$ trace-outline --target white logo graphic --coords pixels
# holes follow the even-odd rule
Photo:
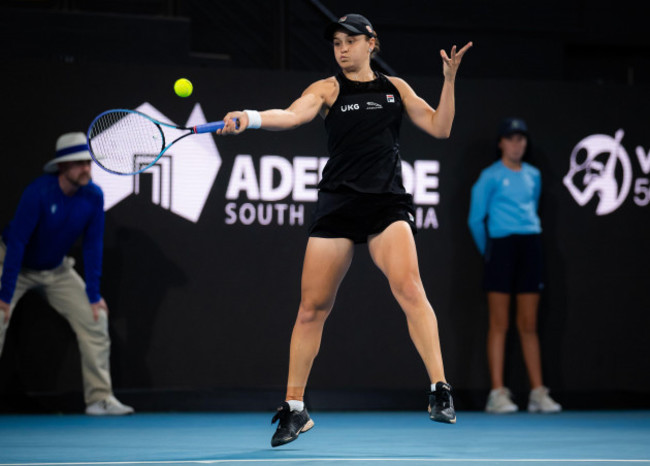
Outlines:
[[[608,135],[596,134],[585,138],[576,145],[571,154],[569,172],[565,175],[563,182],[577,203],[581,206],[586,205],[598,193],[599,200],[596,210],[596,215],[604,215],[614,212],[624,201],[630,190],[633,174],[629,156],[621,144],[624,133],[621,129],[616,132],[614,139]],[[620,183],[617,177],[619,173]]]
[[[342,112],[357,110],[359,110],[360,107],[359,104],[348,104],[346,105],[341,105],[341,107],[340,107]]]
[[[368,110],[382,109],[383,107],[382,105],[374,102],[366,102],[367,107],[365,108]]]
[[[641,146],[636,147],[636,154],[643,173],[648,174],[650,173],[650,149],[647,154],[646,154]]]
[[[92,171],[93,181],[104,190],[105,210],[108,210],[132,194],[140,194],[142,176],[151,176],[151,202],[195,223],[198,221],[221,164],[221,158],[211,133],[206,134],[192,135],[173,145],[153,166],[143,173],[132,176],[116,176],[105,171],[93,164]],[[169,119],[150,104],[145,102],[136,109],[159,121],[174,124]],[[207,122],[198,102],[184,126],[191,127]],[[172,141],[181,135],[182,131],[163,127],[166,140]],[[140,163],[146,163],[158,154],[144,155],[137,156]]]
[[[56,214],[55,213],[57,209],[57,205],[56,204],[52,204],[50,209],[52,214]]]
[[[266,155],[259,157],[243,154],[236,156],[226,191],[225,220],[226,225],[242,224],[304,226],[309,210],[305,208],[303,202],[316,202],[318,193],[317,187],[328,159],[324,157],[299,156],[289,159],[276,155]],[[419,229],[437,229],[439,225],[435,206],[439,204],[440,198],[438,191],[440,166],[437,160],[416,160],[413,165],[403,161],[401,166],[404,186],[407,191],[412,194],[415,206],[415,223]]]

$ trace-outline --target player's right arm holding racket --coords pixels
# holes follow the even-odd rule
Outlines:
[[[331,105],[336,99],[338,92],[338,83],[333,76],[313,83],[287,109],[272,109],[259,112],[255,111],[236,111],[230,112],[224,117],[225,127],[215,133],[222,135],[239,134],[248,128],[261,128],[273,131],[280,131],[293,129],[311,121],[320,113],[324,118]],[[236,129],[235,118],[241,123]],[[257,118],[257,121],[250,121]]]

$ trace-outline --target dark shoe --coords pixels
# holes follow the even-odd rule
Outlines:
[[[276,413],[272,419],[272,424],[279,420],[279,424],[276,431],[273,436],[271,442],[272,447],[284,445],[297,439],[300,433],[305,432],[312,428],[314,424],[309,415],[306,408],[301,411],[291,411],[288,402],[283,402],[278,408]]]
[[[436,390],[429,393],[429,405],[428,409],[431,420],[444,423],[456,423],[456,418],[452,395],[451,394],[451,387],[449,384],[442,382],[437,382],[435,386]]]

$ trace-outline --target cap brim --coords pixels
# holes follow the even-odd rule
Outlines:
[[[91,161],[92,157],[89,151],[84,151],[76,153],[56,158],[49,161],[45,164],[43,168],[45,172],[49,173],[53,173],[58,171],[58,163],[77,161]]]
[[[333,40],[334,33],[338,30],[344,30],[352,35],[368,35],[367,33],[356,28],[352,26],[337,22],[334,22],[327,26],[324,32],[324,38],[329,41]]]
[[[501,134],[500,137],[509,137],[515,134],[519,134],[523,135],[527,137],[529,136],[528,132],[524,130],[520,130],[518,129],[516,130],[508,131]]]

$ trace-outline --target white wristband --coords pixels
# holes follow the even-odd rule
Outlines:
[[[262,119],[261,121],[261,116],[259,112],[255,110],[244,110],[244,113],[246,113],[248,118],[248,124],[247,129],[257,129],[261,127]]]

